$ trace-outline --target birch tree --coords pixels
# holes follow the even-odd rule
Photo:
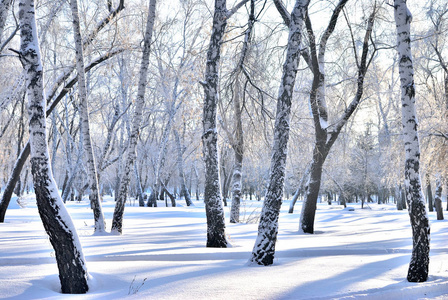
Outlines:
[[[242,72],[247,78],[248,82],[250,79],[244,66],[245,60],[249,50],[253,28],[256,21],[255,12],[255,0],[250,0],[250,6],[249,15],[240,57],[231,77],[233,81],[229,88],[231,89],[233,106],[234,124],[233,128],[234,134],[231,134],[226,130],[231,145],[234,153],[234,164],[231,179],[231,186],[232,198],[230,216],[230,223],[239,223],[240,219],[240,203],[242,195],[242,176],[244,152],[244,143],[242,117],[243,108],[241,102],[241,96],[246,90],[241,91],[242,79],[240,78]]]
[[[309,0],[297,0],[293,9],[289,16],[288,28],[289,26],[289,33],[286,57],[283,66],[283,72],[278,94],[277,107],[274,131],[274,140],[272,152],[269,183],[264,202],[258,228],[258,235],[251,255],[250,262],[262,265],[270,265],[273,263],[278,230],[278,219],[281,205],[284,182],[290,125],[290,115],[293,92],[302,45],[302,32],[304,20],[308,9]]]
[[[73,25],[76,54],[76,65],[78,76],[79,106],[81,119],[81,129],[83,140],[83,145],[85,150],[85,154],[87,158],[87,169],[90,191],[89,198],[91,206],[93,210],[95,226],[95,233],[105,232],[105,222],[102,210],[99,193],[98,185],[97,170],[90,133],[90,126],[88,105],[86,81],[84,69],[84,60],[82,40],[80,29],[80,24],[77,0],[71,0],[70,3],[73,20]]]
[[[205,185],[204,198],[207,221],[207,247],[213,247],[226,248],[228,243],[225,234],[225,220],[220,188],[219,169],[217,142],[218,133],[216,123],[217,104],[219,100],[218,92],[219,70],[221,48],[228,20],[239,8],[245,4],[248,0],[243,0],[230,10],[227,9],[226,0],[215,0],[214,5],[214,9],[213,24],[207,56],[207,61],[205,73],[205,80],[201,83],[204,90],[203,123],[203,133],[201,138],[203,145],[203,154],[205,165]]]
[[[136,158],[136,148],[138,140],[142,117],[142,113],[145,102],[145,96],[150,50],[156,11],[156,0],[150,0],[149,5],[149,10],[146,25],[142,57],[140,66],[138,87],[137,98],[135,102],[134,114],[132,122],[132,128],[130,133],[128,150],[120,183],[113,217],[111,233],[122,234],[122,229],[124,209],[134,162]]]
[[[409,266],[407,278],[408,282],[423,282],[427,280],[429,264],[430,236],[430,228],[425,205],[422,188],[420,174],[420,152],[419,139],[417,129],[418,125],[415,104],[415,90],[413,61],[411,47],[410,25],[412,20],[412,15],[407,7],[406,0],[394,0],[394,16],[396,25],[397,41],[397,49],[398,55],[401,92],[402,115],[403,137],[405,156],[404,174],[405,178],[405,182],[404,186],[412,230],[413,236],[413,247],[411,259]]]
[[[44,226],[55,252],[59,271],[59,276],[63,293],[86,293],[88,289],[87,278],[88,274],[80,242],[76,230],[59,194],[58,189],[51,170],[47,140],[46,117],[46,106],[43,87],[43,69],[38,41],[34,5],[34,0],[21,0],[19,4],[19,13],[21,41],[21,47],[19,56],[26,72],[26,80],[28,103],[31,160],[32,172],[38,210]]]

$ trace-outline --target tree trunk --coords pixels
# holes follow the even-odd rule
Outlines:
[[[361,100],[363,93],[363,87],[365,75],[368,67],[368,60],[369,42],[373,28],[373,25],[376,12],[376,7],[374,7],[372,12],[368,19],[367,28],[364,37],[361,59],[357,63],[358,69],[357,86],[357,90],[354,98],[344,112],[333,125],[328,126],[327,122],[328,116],[327,109],[325,103],[325,88],[324,60],[327,42],[334,30],[340,13],[348,0],[340,0],[334,10],[327,28],[321,38],[318,51],[315,41],[314,33],[308,15],[306,19],[306,24],[310,45],[310,50],[311,58],[308,63],[314,75],[310,96],[310,103],[312,112],[315,131],[315,143],[309,184],[302,208],[302,212],[300,220],[300,230],[306,233],[314,233],[314,223],[316,210],[322,175],[322,168],[328,154],[343,128],[358,106]],[[356,60],[359,56],[355,53]]]
[[[444,220],[442,204],[442,182],[441,178],[437,178],[436,183],[435,202],[434,200],[437,214],[437,220]]]
[[[248,0],[244,0],[238,4],[230,11],[226,9],[226,0],[215,0],[212,32],[207,53],[207,61],[205,75],[205,81],[201,83],[204,90],[203,123],[203,133],[201,138],[203,145],[203,154],[205,165],[205,185],[204,198],[207,221],[207,247],[213,247],[226,248],[228,243],[226,238],[224,212],[220,189],[219,166],[217,144],[218,133],[217,132],[216,119],[217,103],[219,100],[218,80],[221,48],[228,18]]]
[[[80,242],[76,230],[59,194],[58,189],[51,170],[47,140],[46,121],[46,104],[44,99],[43,82],[43,70],[38,43],[34,7],[34,0],[21,0],[19,4],[19,13],[21,32],[21,60],[27,75],[27,86],[29,121],[31,160],[32,172],[38,210],[44,226],[55,252],[59,271],[59,276],[63,293],[86,293],[88,289],[87,278],[88,274]]]
[[[294,207],[297,201],[300,194],[302,194],[305,187],[305,184],[309,178],[311,170],[311,165],[308,164],[301,178],[297,189],[290,204],[289,210],[288,213],[293,213],[294,211]]]
[[[180,140],[179,133],[175,130],[174,130],[177,152],[178,153],[177,164],[179,172],[179,175],[181,187],[180,196],[184,196],[187,206],[189,206],[193,205],[192,201],[191,200],[190,193],[186,187],[185,178],[183,167],[183,157],[182,145]]]
[[[314,227],[315,213],[317,206],[317,201],[319,194],[321,182],[323,165],[325,161],[328,151],[325,146],[325,134],[322,134],[322,136],[316,136],[319,141],[315,146],[313,153],[313,160],[311,166],[310,178],[307,184],[306,192],[304,201],[300,217],[300,230],[305,233],[314,233]]]
[[[395,193],[394,198],[395,196],[397,206],[397,210],[403,210],[403,203],[401,197],[401,187],[396,187],[395,189]]]
[[[401,194],[401,198],[400,198],[402,202],[403,208],[407,208],[407,206],[406,195],[405,190],[400,188]]]
[[[139,207],[143,207],[145,206],[143,194],[143,189],[142,189],[140,176],[138,171],[137,162],[135,162],[134,165],[135,178],[136,186],[136,191],[139,203]]]
[[[242,110],[240,98],[240,86],[239,75],[244,67],[244,63],[248,50],[254,24],[256,20],[255,13],[255,0],[251,0],[249,17],[248,22],[248,27],[246,31],[241,53],[241,56],[238,63],[235,74],[235,81],[233,87],[233,107],[235,122],[234,128],[235,132],[235,136],[231,138],[232,142],[232,147],[234,151],[234,163],[231,181],[232,189],[232,198],[230,216],[230,223],[239,223],[240,211],[240,205],[242,193],[242,172],[244,153],[244,144],[242,118]]]
[[[128,151],[118,193],[118,195],[113,216],[112,232],[118,234],[122,234],[122,228],[124,209],[130,180],[131,170],[136,157],[136,149],[139,133],[142,117],[142,113],[144,105],[144,99],[146,88],[149,60],[150,48],[152,37],[154,22],[155,18],[156,0],[150,0],[149,5],[149,10],[147,19],[142,58],[139,75],[138,89],[134,112],[134,116],[129,141]]]
[[[274,140],[271,163],[269,183],[265,198],[258,228],[258,235],[252,253],[250,261],[261,265],[270,265],[273,263],[278,230],[278,219],[281,205],[284,182],[289,134],[290,126],[289,128],[291,104],[299,60],[302,40],[302,27],[309,2],[309,0],[297,0],[292,12],[289,27],[289,34],[286,57],[283,66],[283,73],[279,89],[275,124],[274,131]]]
[[[76,51],[76,63],[78,75],[78,80],[79,102],[81,130],[83,139],[83,144],[87,160],[87,171],[90,190],[89,199],[93,210],[95,226],[94,232],[97,233],[105,232],[105,222],[99,195],[98,184],[97,171],[90,133],[90,126],[88,104],[84,60],[82,38],[80,31],[80,25],[77,0],[71,0],[70,3],[72,13],[75,45]]]
[[[11,197],[13,193],[16,182],[20,179],[20,174],[27,159],[30,153],[30,143],[28,142],[21,152],[19,157],[16,161],[14,165],[13,169],[3,193],[0,203],[0,223],[4,222],[6,211],[9,205]]]
[[[405,153],[405,189],[413,235],[413,249],[407,277],[408,282],[422,282],[427,280],[429,264],[430,236],[430,228],[425,205],[420,178],[419,167],[420,149],[417,128],[417,123],[415,103],[415,98],[414,73],[410,40],[410,24],[412,16],[406,4],[406,0],[394,0],[394,14],[397,32],[397,48],[399,59],[399,70],[401,86],[402,118],[404,147]]]
[[[427,196],[428,208],[430,212],[433,212],[434,210],[433,198],[431,185],[429,176],[428,174],[426,178],[427,190]]]
[[[232,198],[230,216],[230,223],[240,223],[240,205],[242,190],[242,173],[244,149],[243,129],[242,124],[242,112],[240,100],[240,84],[237,77],[235,87],[233,102],[235,121],[235,137],[233,145],[234,155],[234,164],[231,178],[232,194]],[[252,2],[252,6],[254,5]]]

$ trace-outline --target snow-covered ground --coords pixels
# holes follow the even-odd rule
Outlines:
[[[122,236],[108,235],[93,235],[93,216],[87,202],[66,204],[80,236],[90,275],[90,291],[84,295],[64,295],[59,292],[60,287],[54,254],[31,197],[24,200],[27,208],[20,208],[13,202],[6,215],[6,222],[0,225],[0,298],[17,299],[178,299],[356,299],[448,299],[448,221],[436,221],[435,213],[430,213],[431,227],[431,256],[429,281],[422,283],[407,283],[406,277],[412,242],[407,210],[397,211],[393,205],[370,204],[370,209],[361,210],[359,206],[353,204],[355,211],[343,210],[341,206],[320,204],[316,216],[316,235],[298,234],[298,214],[301,204],[297,205],[294,214],[287,214],[288,200],[284,203],[281,214],[275,264],[268,267],[246,265],[256,237],[257,224],[227,224],[227,233],[233,247],[225,249],[205,248],[206,222],[203,202],[194,201],[195,207],[186,207],[183,201],[179,201],[180,207],[126,207]],[[262,202],[247,201],[242,210],[249,219],[256,215]],[[114,201],[107,197],[102,204],[109,229],[113,212]]]

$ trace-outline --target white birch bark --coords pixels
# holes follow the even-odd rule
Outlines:
[[[149,5],[149,11],[147,19],[144,41],[143,51],[139,74],[139,79],[137,97],[135,103],[134,114],[132,122],[132,128],[130,133],[128,150],[123,172],[121,177],[120,184],[113,217],[111,233],[122,234],[122,229],[124,209],[133,165],[136,158],[136,149],[142,118],[142,113],[145,102],[144,100],[146,88],[149,60],[150,48],[154,24],[156,9],[156,0],[150,0]]]
[[[278,95],[276,117],[274,131],[274,141],[271,160],[270,175],[269,185],[266,194],[258,228],[258,235],[251,255],[250,262],[262,265],[269,265],[273,264],[278,230],[278,219],[281,205],[284,182],[287,153],[287,146],[289,137],[291,104],[302,44],[302,30],[309,2],[309,0],[297,0],[291,14],[289,26],[289,34],[286,57],[283,66],[283,73]]]
[[[226,4],[226,0],[215,0],[214,9],[213,24],[207,56],[207,61],[204,82],[201,82],[204,90],[203,123],[203,133],[201,138],[203,145],[203,154],[205,165],[205,185],[204,198],[207,221],[207,247],[214,247],[225,248],[228,244],[225,233],[225,225],[224,212],[220,188],[219,167],[217,144],[217,139],[218,135],[216,121],[217,104],[219,100],[219,93],[218,89],[220,57],[221,49],[228,18],[236,12],[247,0],[240,1],[232,10],[227,10]]]
[[[55,251],[59,272],[59,276],[63,293],[86,293],[88,289],[87,278],[88,274],[80,242],[76,230],[59,194],[58,189],[51,170],[47,140],[46,117],[46,106],[43,87],[43,70],[38,42],[34,6],[34,0],[21,0],[19,4],[19,18],[21,26],[21,47],[20,56],[27,75],[26,81],[28,100],[29,126],[32,174],[37,203],[40,216],[51,243]]]
[[[78,74],[79,107],[80,109],[81,125],[83,136],[83,144],[87,161],[87,171],[90,190],[89,199],[93,210],[95,226],[94,232],[97,233],[105,232],[105,222],[102,210],[99,193],[98,184],[97,171],[90,133],[90,124],[89,117],[87,93],[83,51],[82,38],[80,30],[80,24],[77,0],[71,0],[70,3],[72,13],[75,45],[76,53],[76,67]]]
[[[403,136],[405,155],[405,191],[413,234],[413,249],[410,263],[408,271],[407,280],[411,282],[422,282],[427,280],[429,264],[430,236],[430,228],[425,205],[422,188],[419,167],[420,161],[420,151],[418,134],[417,129],[418,125],[415,104],[415,91],[413,61],[411,47],[410,24],[412,20],[412,16],[406,4],[406,0],[394,0],[394,15],[396,24],[397,40],[397,47],[398,55],[401,92]]]

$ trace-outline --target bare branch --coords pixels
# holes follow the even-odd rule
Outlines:
[[[281,0],[274,0],[274,3],[284,22],[287,27],[289,27],[291,22],[291,17],[290,13],[289,13]]]
[[[250,0],[242,0],[242,1],[235,5],[232,9],[227,11],[226,17],[227,19],[231,17],[234,13],[237,13],[235,12],[249,1]]]

